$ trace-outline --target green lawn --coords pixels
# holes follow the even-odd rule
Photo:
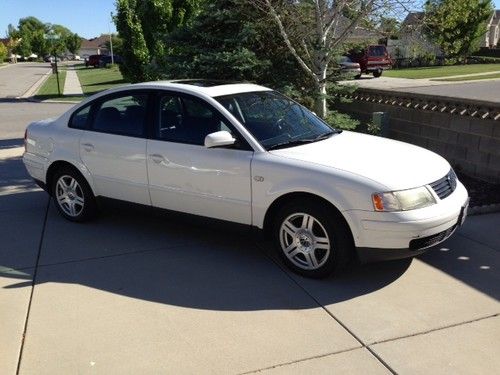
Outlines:
[[[84,93],[87,96],[116,86],[128,83],[123,78],[117,66],[110,68],[86,68],[83,64],[75,67],[79,79]]]
[[[474,64],[470,65],[464,65],[444,66],[428,67],[404,69],[397,69],[386,71],[384,72],[384,76],[390,77],[414,79],[435,78],[446,77],[458,75],[492,72],[496,72],[500,71],[500,64]]]
[[[500,78],[500,71],[499,73],[495,73],[482,75],[469,76],[460,78],[461,77],[442,79],[435,79],[435,81],[451,81],[449,82],[456,81],[461,81],[478,80],[493,79]]]
[[[50,74],[49,78],[48,78],[40,88],[35,96],[35,98],[39,100],[55,99],[59,99],[63,98],[58,95],[57,81],[56,74]],[[61,69],[59,71],[59,79],[61,95],[63,94],[64,84],[66,76],[66,71]]]

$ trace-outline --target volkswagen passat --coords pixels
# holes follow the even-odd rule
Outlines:
[[[363,261],[399,258],[418,254],[449,237],[465,218],[469,195],[445,159],[422,148],[396,141],[332,128],[309,110],[275,91],[258,85],[196,80],[181,81],[134,84],[100,93],[84,101],[59,117],[30,124],[26,130],[24,162],[29,173],[52,197],[60,213],[69,220],[79,222],[89,219],[96,213],[96,197],[106,197],[254,226],[271,234],[282,258],[291,269],[306,276],[323,277],[343,267],[351,257],[357,256]]]

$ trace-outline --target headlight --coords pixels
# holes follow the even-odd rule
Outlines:
[[[373,204],[376,211],[404,211],[426,207],[436,203],[435,199],[426,186],[417,188],[398,191],[380,193],[376,193],[372,195]]]

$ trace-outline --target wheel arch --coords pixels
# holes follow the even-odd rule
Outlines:
[[[264,217],[263,228],[265,235],[270,237],[274,217],[275,217],[281,208],[290,202],[298,200],[307,201],[313,201],[328,207],[333,210],[338,217],[342,219],[350,233],[351,237],[353,237],[353,231],[347,219],[337,207],[325,198],[315,194],[307,192],[290,192],[280,196],[273,201],[267,210]]]
[[[46,188],[48,193],[52,196],[52,180],[55,173],[60,169],[65,167],[74,170],[78,174],[86,181],[95,197],[95,192],[92,184],[88,177],[75,165],[68,161],[64,160],[57,160],[52,162],[47,170],[46,175]]]

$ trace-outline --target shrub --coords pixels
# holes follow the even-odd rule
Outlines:
[[[0,43],[0,63],[7,59],[8,55],[8,51],[6,46],[1,42]]]

